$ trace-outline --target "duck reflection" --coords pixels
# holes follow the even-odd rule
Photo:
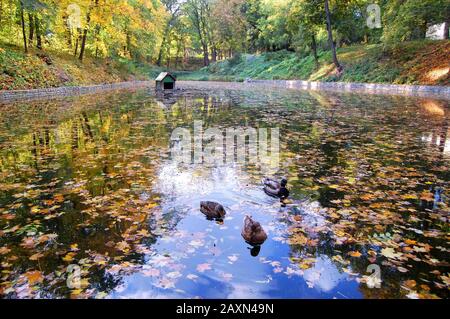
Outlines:
[[[249,246],[248,248],[250,251],[251,256],[256,257],[258,256],[261,250],[261,245],[257,245],[250,248]]]

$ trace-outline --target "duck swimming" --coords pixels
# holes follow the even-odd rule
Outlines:
[[[282,178],[280,182],[278,182],[274,180],[269,178],[265,178],[263,181],[265,193],[269,195],[269,196],[276,197],[280,198],[282,200],[287,199],[289,195],[289,191],[286,187],[287,183],[287,179],[286,178]]]
[[[259,222],[254,221],[250,216],[246,216],[244,219],[244,226],[242,230],[241,234],[245,241],[251,245],[260,245],[264,243],[267,238],[267,235],[263,229]]]
[[[223,219],[226,214],[224,207],[220,204],[216,202],[208,201],[202,201],[200,204],[200,211],[209,219]]]

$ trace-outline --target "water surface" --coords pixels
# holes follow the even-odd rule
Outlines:
[[[0,295],[4,298],[381,298],[447,298],[450,283],[448,262],[449,214],[448,204],[450,147],[448,102],[417,98],[308,92],[266,88],[210,87],[202,83],[186,90],[160,95],[148,90],[1,105],[0,134],[0,256],[1,266]],[[202,120],[205,128],[215,127],[223,130],[231,127],[280,128],[281,159],[279,169],[270,171],[264,165],[235,163],[208,165],[175,163],[170,154],[170,135],[177,126],[193,129],[194,120]],[[274,177],[287,176],[293,201],[285,207],[262,192],[260,179],[269,174]],[[246,214],[261,222],[269,237],[258,251],[246,244],[239,234]],[[223,222],[207,221],[199,210],[200,200],[214,200],[223,204],[228,213]],[[80,286],[67,285],[67,278],[75,265],[80,267]],[[370,276],[368,265],[379,267],[381,282]]]

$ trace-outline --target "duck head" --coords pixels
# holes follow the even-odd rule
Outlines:
[[[220,217],[221,218],[225,217],[226,213],[224,208],[223,206],[219,204],[220,205],[217,205],[215,210],[216,210],[217,213]]]

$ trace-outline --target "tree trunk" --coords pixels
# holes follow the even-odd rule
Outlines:
[[[126,45],[127,51],[130,57],[132,57],[131,50],[131,37],[128,31],[126,34]]]
[[[161,66],[162,61],[163,51],[165,47],[166,37],[167,37],[167,33],[165,32],[163,36],[163,37],[161,45],[158,56],[157,63],[158,66]]]
[[[34,21],[33,14],[29,13],[28,15],[29,21],[29,36],[28,41],[30,46],[32,46],[34,38],[34,28],[35,26]]]
[[[71,47],[72,49],[72,30],[70,25],[69,24],[68,19],[65,19],[64,23],[66,28],[67,39],[67,43],[70,49]]]
[[[212,52],[212,61],[213,63],[217,61],[217,48],[214,46],[213,45]]]
[[[319,68],[319,60],[317,52],[317,47],[316,38],[314,34],[312,34],[311,37],[311,47],[313,54],[316,66],[316,68]]]
[[[77,30],[76,39],[75,47],[74,56],[76,57],[78,53],[79,42],[80,38],[80,29]]]
[[[36,39],[37,42],[36,47],[41,50],[42,48],[42,39],[40,29],[40,22],[37,16],[35,16],[34,21],[35,21]]]
[[[419,38],[422,39],[426,39],[426,35],[428,28],[428,23],[426,20],[420,27],[419,31],[420,33]]]
[[[23,35],[24,49],[25,53],[28,53],[27,39],[26,36],[25,22],[24,15],[23,1],[20,1],[20,9],[21,19],[22,31]]]
[[[99,36],[101,28],[98,24],[95,29],[95,58],[98,58],[99,53],[99,49],[98,45],[99,41]]]
[[[183,42],[183,56],[182,65],[183,69],[184,69],[187,62],[188,56],[188,52],[186,48],[186,46]]]
[[[0,29],[1,27],[3,15],[3,0],[0,0]]]
[[[88,30],[87,26],[83,31],[81,46],[80,51],[79,60],[82,61],[83,61],[85,49],[86,42]]]
[[[209,52],[207,43],[203,43],[203,58],[204,66],[209,66],[210,62],[209,61]]]
[[[177,48],[175,62],[175,68],[178,68],[181,58],[180,55],[181,49],[181,45],[180,41],[177,41]],[[179,40],[181,40],[180,38]]]
[[[91,16],[91,10],[93,9],[92,5],[92,1],[91,0],[91,4],[88,10],[86,17],[86,25],[83,31],[81,44],[80,51],[79,60],[82,61],[83,61],[85,50],[86,42],[87,38],[88,30],[90,26]],[[97,7],[98,5],[99,0],[95,0],[94,4],[94,7]]]
[[[449,40],[449,23],[448,21],[444,23],[444,28],[443,39],[447,40],[448,38]]]
[[[335,65],[339,73],[342,71],[342,67],[339,62],[337,58],[336,49],[333,39],[331,21],[328,0],[325,0],[325,9],[327,25],[328,36],[328,40],[330,47],[332,51],[333,62]]]

